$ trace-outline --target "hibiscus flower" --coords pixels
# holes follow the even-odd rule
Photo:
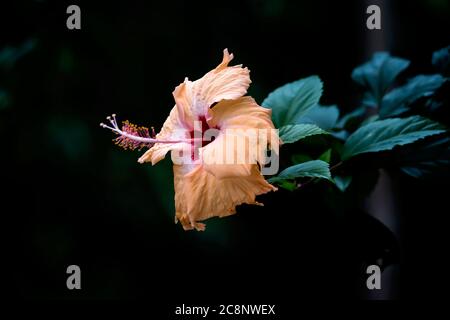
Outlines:
[[[278,153],[279,139],[271,119],[271,110],[260,106],[250,97],[245,95],[251,82],[248,69],[241,65],[227,66],[234,56],[225,49],[222,62],[214,69],[195,81],[190,81],[186,78],[173,92],[175,104],[161,130],[157,135],[142,127],[138,127],[126,122],[119,129],[114,114],[110,121],[112,126],[101,124],[119,134],[116,143],[126,148],[136,148],[151,147],[139,159],[139,163],[150,162],[154,165],[165,157],[171,150],[174,172],[175,204],[176,211],[175,222],[180,222],[185,230],[204,230],[205,226],[201,221],[215,216],[224,217],[236,213],[236,206],[244,203],[261,205],[255,198],[260,195],[277,189],[264,179],[261,169],[267,161],[266,152],[268,148],[273,152]]]

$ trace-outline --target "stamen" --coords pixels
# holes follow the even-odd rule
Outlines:
[[[155,131],[153,127],[151,127],[151,135],[149,132],[148,128],[141,126],[137,126],[127,121],[122,122],[122,126],[123,127],[119,128],[115,114],[111,114],[113,115],[106,118],[109,121],[110,125],[100,123],[101,128],[106,128],[112,131],[120,137],[112,140],[118,145],[126,149],[134,150],[138,148],[140,150],[145,147],[151,148],[155,143],[179,143],[183,142],[187,143],[191,143],[193,139],[177,140],[164,140],[156,139],[156,135]]]
[[[151,136],[153,138],[157,137],[156,136],[156,133],[154,128],[152,125],[151,129],[151,133],[152,131]]]
[[[127,150],[128,149],[133,150],[138,149],[140,150],[145,147],[149,147],[153,146],[154,142],[144,142],[139,139],[132,139],[128,136],[122,135],[115,139],[115,144]],[[139,138],[150,138],[148,128],[144,127],[139,127],[133,124],[126,120],[122,124],[122,131],[134,137]],[[114,122],[116,120],[113,114]]]

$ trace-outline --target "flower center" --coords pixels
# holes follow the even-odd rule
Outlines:
[[[190,131],[191,143],[192,148],[191,149],[191,157],[194,161],[198,156],[198,148],[207,146],[209,144],[214,141],[215,137],[212,133],[207,130],[214,129],[218,130],[218,127],[210,127],[207,122],[205,116],[200,116],[197,121],[197,122],[194,126],[195,129]],[[197,141],[202,141],[200,142]]]
[[[198,123],[194,126],[195,128],[196,129],[190,131],[191,143],[193,146],[195,142],[195,138],[201,138],[201,147],[203,147],[214,141],[215,137],[214,136],[208,137],[210,136],[205,136],[205,132],[206,132],[211,129],[220,129],[217,127],[210,127],[207,122],[205,117],[201,115],[198,119]],[[200,146],[200,144],[197,145]]]

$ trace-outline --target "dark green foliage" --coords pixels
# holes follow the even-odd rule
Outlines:
[[[281,140],[285,143],[292,143],[312,135],[322,134],[326,134],[326,132],[315,125],[311,124],[296,124],[294,125],[287,125],[280,128],[279,135]]]
[[[331,178],[329,167],[328,163],[320,160],[314,160],[295,165],[288,168],[279,173],[277,177],[270,178],[268,181],[274,183],[285,180],[292,180],[298,178],[307,177],[322,178],[330,180]]]
[[[335,176],[334,179],[335,184],[338,189],[343,192],[348,188],[352,180],[352,176]]]
[[[316,105],[307,112],[299,121],[303,123],[311,123],[316,125],[324,130],[330,130],[336,126],[337,121],[339,117],[339,108],[335,105],[330,106],[326,106]]]
[[[447,130],[444,126],[423,116],[410,114],[415,110],[411,105],[421,103],[424,107],[432,104],[438,109],[443,103],[436,100],[435,93],[447,80],[442,74],[418,75],[410,79],[404,85],[391,89],[398,77],[410,64],[408,60],[390,56],[387,52],[375,53],[371,60],[357,67],[352,74],[352,79],[365,89],[360,106],[339,119],[339,110],[337,106],[326,107],[317,105],[322,93],[322,84],[316,76],[298,80],[278,88],[267,97],[263,105],[272,108],[274,124],[281,125],[280,136],[285,144],[298,143],[300,152],[296,152],[294,145],[291,161],[294,166],[289,166],[270,181],[290,190],[300,186],[294,182],[305,177],[315,178],[324,178],[334,182],[338,190],[346,193],[352,181],[352,169],[356,170],[355,166],[345,166],[348,161],[357,155],[383,153],[383,161],[374,157],[366,156],[363,160],[367,168],[396,167],[406,174],[416,177],[421,177],[449,166],[449,143],[447,137],[431,140],[423,138],[444,134]],[[433,64],[443,69],[448,58],[448,47],[433,54]],[[336,173],[332,179],[332,175],[343,163],[345,172]],[[407,112],[409,116],[405,118],[398,117]],[[358,167],[358,175],[361,176],[361,169]],[[409,154],[404,152],[406,144]],[[388,159],[396,159],[391,164]],[[330,163],[331,173],[327,164]],[[322,135],[328,132],[332,135]]]
[[[439,72],[448,76],[450,72],[450,46],[443,48],[434,52],[432,56],[432,63],[436,68]]]
[[[375,121],[361,127],[348,138],[344,146],[342,155],[342,159],[346,160],[360,153],[374,152],[393,149],[395,146],[408,144],[425,137],[445,132],[439,124],[425,118],[418,116],[414,116],[405,119],[397,118]]]
[[[426,177],[449,177],[450,159],[450,139],[448,136],[444,136],[433,140],[434,141],[424,141],[423,143],[419,144],[412,151],[410,148],[406,148],[400,151],[398,156],[400,165],[403,172],[413,177],[419,178]]]
[[[312,76],[285,85],[275,90],[263,101],[262,106],[270,108],[273,110],[272,118],[276,127],[280,127],[291,124],[297,124],[306,113],[318,103],[322,92],[322,83],[318,76]]]
[[[320,155],[318,159],[326,162],[329,163],[331,159],[332,149],[330,148]]]
[[[380,114],[381,117],[386,117],[395,116],[407,111],[410,104],[423,97],[431,97],[437,89],[439,89],[446,80],[443,76],[437,74],[435,75],[419,75],[409,80],[406,85],[396,88],[384,96],[381,103]]]
[[[375,53],[370,61],[354,69],[352,73],[352,77],[354,81],[370,90],[370,94],[367,95],[366,100],[377,105],[385,93],[394,82],[397,76],[405,69],[409,66],[410,62],[407,60],[395,57],[391,57],[387,52],[380,52],[379,53]]]

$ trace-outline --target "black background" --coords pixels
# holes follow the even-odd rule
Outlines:
[[[14,103],[0,113],[2,141],[2,213],[6,238],[8,277],[12,284],[11,297],[33,299],[144,298],[166,311],[179,303],[276,303],[293,309],[299,296],[326,300],[366,298],[364,266],[384,244],[376,223],[360,212],[347,212],[345,219],[337,218],[321,200],[325,195],[321,184],[293,193],[282,191],[260,197],[265,207],[241,206],[236,216],[208,221],[206,233],[186,232],[173,223],[173,185],[169,159],[155,167],[137,164],[138,152],[124,152],[110,143],[111,134],[98,126],[105,116],[114,112],[122,119],[159,128],[173,105],[171,90],[185,78],[197,79],[220,62],[223,48],[235,53],[235,62],[250,67],[253,82],[249,92],[258,102],[279,85],[313,74],[319,75],[324,82],[323,104],[338,104],[344,112],[356,107],[360,91],[350,79],[351,70],[372,55],[367,47],[366,8],[365,1],[229,1],[166,1],[95,2],[91,1],[16,1],[3,4],[0,13],[1,46],[17,46],[27,39],[37,39],[36,48],[17,62],[12,70],[3,71],[0,84],[10,91]],[[400,267],[394,298],[438,298],[445,281],[448,234],[444,220],[448,212],[448,181],[441,179],[418,181],[393,172],[396,203],[402,223],[396,265]],[[412,60],[411,69],[416,72],[432,73],[430,64],[433,51],[448,45],[450,4],[446,1],[415,1],[387,1],[389,17],[385,48],[394,54]],[[69,291],[66,287],[66,267],[71,264],[80,265],[82,272],[82,291]],[[79,4],[82,12],[82,30],[66,29],[66,9],[69,4]],[[437,119],[448,124],[447,110]]]

